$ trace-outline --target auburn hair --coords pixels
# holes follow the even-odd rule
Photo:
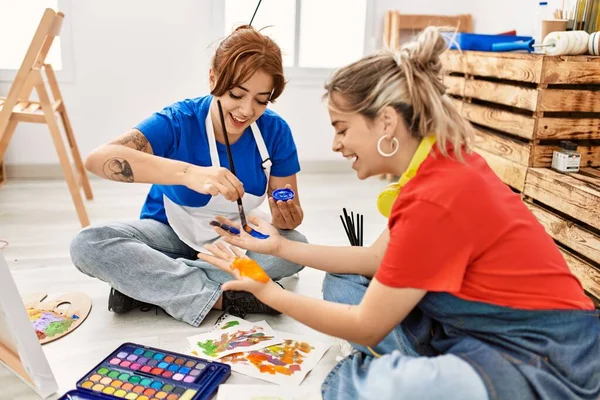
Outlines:
[[[216,76],[215,88],[210,93],[215,96],[222,96],[227,91],[243,83],[260,69],[273,77],[274,85],[269,101],[274,102],[282,93],[286,84],[284,77],[282,56],[280,47],[270,38],[264,35],[251,26],[242,24],[220,43],[211,61],[211,67]]]

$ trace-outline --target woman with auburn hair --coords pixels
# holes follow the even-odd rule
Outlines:
[[[120,182],[152,183],[138,220],[94,226],[81,230],[71,243],[71,258],[78,270],[112,285],[107,308],[113,312],[123,313],[145,305],[156,305],[175,318],[197,327],[213,307],[242,317],[247,313],[279,313],[260,302],[250,292],[221,291],[221,284],[231,279],[230,275],[197,258],[198,251],[220,238],[210,224],[216,215],[225,215],[232,219],[239,218],[236,200],[241,197],[247,215],[258,215],[258,208],[268,196],[273,229],[288,240],[306,242],[305,237],[294,229],[304,220],[299,200],[296,176],[300,169],[295,143],[288,123],[266,107],[281,95],[285,86],[281,51],[276,43],[250,26],[245,25],[238,28],[221,42],[213,57],[209,74],[210,95],[173,103],[142,121],[130,131],[95,150],[86,160],[86,169],[101,177]],[[272,256],[249,252],[245,255],[260,262],[274,281],[301,271],[301,265]],[[224,134],[221,126],[217,101],[221,103],[237,177],[230,171]],[[291,188],[297,193],[293,201],[273,201],[272,190],[284,187]]]
[[[324,399],[477,399],[579,399],[592,400],[600,397],[600,315],[570,270],[555,243],[517,195],[501,182],[481,156],[472,151],[473,129],[455,109],[442,82],[440,56],[448,46],[438,28],[430,28],[396,54],[387,51],[368,56],[337,71],[325,88],[334,135],[333,150],[355,160],[352,166],[360,180],[389,172],[402,178],[382,192],[378,200],[379,211],[389,218],[387,229],[370,247],[332,247],[292,242],[280,236],[265,223],[254,221],[272,237],[261,241],[243,233],[238,237],[219,230],[230,244],[253,251],[276,256],[327,272],[323,288],[323,301],[284,291],[267,278],[265,283],[242,276],[230,266],[236,258],[245,257],[218,245],[208,245],[214,256],[202,254],[198,256],[237,277],[223,286],[225,290],[249,290],[262,302],[319,331],[350,341],[354,349],[327,377],[322,387]]]

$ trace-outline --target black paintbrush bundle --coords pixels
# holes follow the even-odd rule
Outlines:
[[[351,212],[349,216],[346,209],[347,208],[343,208],[343,216],[339,215],[350,243],[353,246],[363,246],[364,217],[365,216],[357,213],[355,218],[354,212]]]

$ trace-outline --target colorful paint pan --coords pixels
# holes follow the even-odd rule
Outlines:
[[[218,385],[226,381],[230,375],[231,369],[229,365],[216,362],[211,362],[194,357],[126,342],[77,382],[77,389],[67,393],[58,400],[74,400],[97,399],[112,400],[116,399],[143,400],[159,399],[166,400],[192,400],[209,399],[217,392]]]

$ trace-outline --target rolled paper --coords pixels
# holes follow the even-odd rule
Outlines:
[[[577,41],[578,45],[575,50],[575,54],[582,55],[580,54],[585,54],[587,51],[587,47],[590,35],[585,31],[577,31],[578,43]]]
[[[600,32],[594,32],[589,35],[588,44],[588,53],[595,56],[599,56],[600,54],[600,48],[599,44],[600,38]]]
[[[270,278],[258,263],[254,260],[247,258],[242,258],[236,257],[230,266],[232,270],[236,269],[239,271],[241,276],[244,276],[263,283],[267,283],[270,279]]]
[[[543,44],[545,53],[549,55],[578,55],[585,54],[588,49],[588,44],[590,35],[584,31],[570,31],[566,32],[550,32],[544,39]]]
[[[545,53],[549,55],[556,55],[565,54],[569,51],[570,43],[570,37],[565,35],[567,32],[552,32],[546,36],[543,42],[544,48]]]

